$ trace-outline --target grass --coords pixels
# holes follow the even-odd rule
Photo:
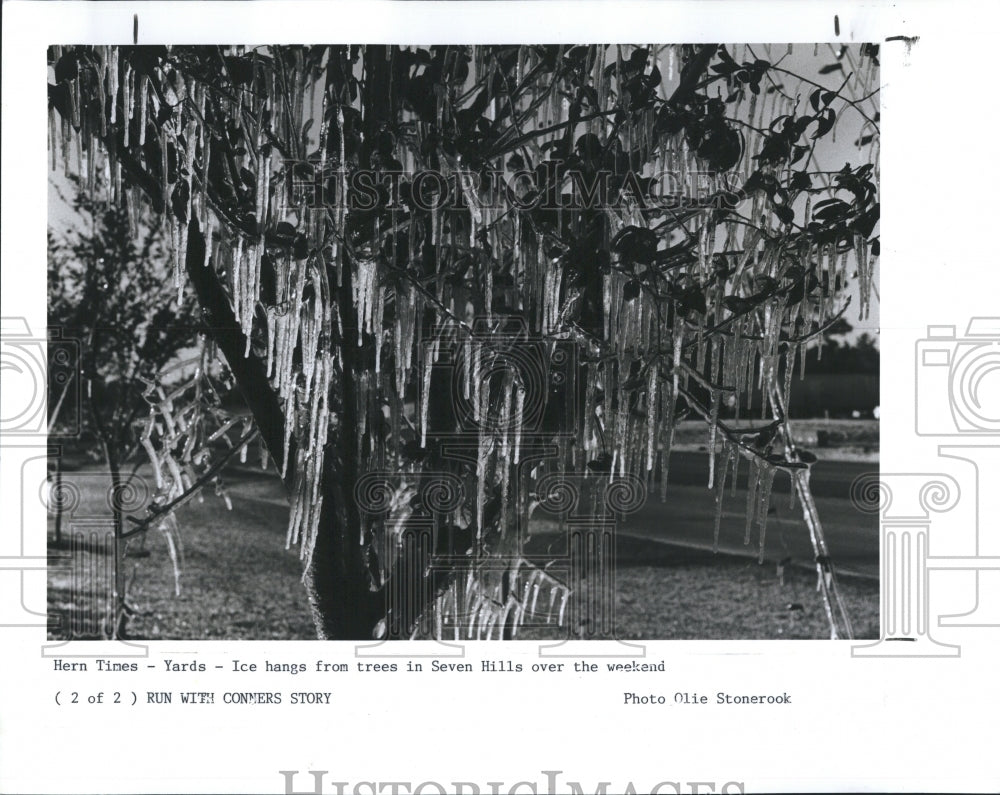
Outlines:
[[[195,500],[177,510],[181,544],[180,593],[176,596],[174,572],[168,544],[163,534],[154,530],[129,546],[126,562],[128,604],[137,612],[128,619],[129,637],[141,639],[299,639],[316,637],[301,579],[301,564],[296,550],[284,550],[284,533],[289,509],[281,503],[281,490],[272,477],[242,473],[240,482],[232,487],[232,511],[227,511],[221,499],[208,492],[201,504]],[[74,619],[70,611],[81,609],[69,572],[50,566],[48,599],[50,614],[63,616],[63,622]],[[73,569],[90,575],[103,565],[100,553],[87,550]],[[92,622],[89,629],[100,631]],[[57,630],[52,637],[63,637]]]
[[[275,476],[243,469],[229,474],[233,509],[228,512],[219,497],[209,494],[180,508],[177,513],[181,543],[180,594],[176,596],[174,572],[167,538],[155,530],[129,545],[126,561],[128,602],[135,612],[128,621],[129,637],[142,639],[312,639],[315,635],[301,578],[301,565],[297,552],[283,548],[288,509]],[[787,568],[780,580],[773,564],[761,566],[753,561],[618,536],[615,615],[618,637],[632,639],[718,639],[827,638],[830,633],[813,572]],[[100,637],[101,619],[87,613],[84,595],[110,566],[110,555],[97,544],[75,550],[72,566],[64,566],[66,550],[50,548],[49,613],[61,623],[49,630],[51,639],[67,638],[68,621],[77,628],[74,637]],[[845,578],[839,582],[858,637],[878,637],[878,584],[873,581]],[[526,628],[519,638],[565,637],[569,629],[554,626]],[[85,488],[99,490],[99,479],[89,478]],[[73,518],[64,519],[64,532],[73,532]]]
[[[876,462],[880,441],[880,422],[873,419],[790,419],[791,432],[796,443],[814,453],[821,459],[846,458],[863,458]],[[707,449],[708,431],[704,421],[689,419],[678,424],[675,431],[674,444],[675,449]],[[754,417],[737,421],[728,421],[736,427],[759,427],[767,422]]]
[[[744,559],[632,539],[623,539],[627,547],[618,551],[616,621],[620,638],[645,639],[815,639],[829,637],[829,627],[814,571],[786,566],[780,578],[775,566]],[[878,638],[879,585],[876,581],[843,577],[838,581],[857,638]]]

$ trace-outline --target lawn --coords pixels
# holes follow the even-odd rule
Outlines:
[[[877,461],[880,441],[880,422],[874,419],[795,419],[789,421],[791,432],[796,444],[813,452],[820,458],[830,460],[838,458]],[[707,429],[704,421],[690,419],[678,424],[674,438],[674,449],[707,449]],[[735,427],[741,428],[766,424],[757,417],[738,421],[728,421]]]
[[[179,577],[176,583],[168,538],[155,530],[132,542],[127,549],[128,601],[134,612],[128,623],[130,637],[141,639],[307,639],[315,637],[301,578],[301,566],[297,551],[283,548],[287,508],[280,485],[273,474],[242,468],[228,473],[232,511],[212,492],[178,509]],[[774,564],[686,549],[653,541],[618,536],[617,548],[615,621],[618,637],[637,639],[722,639],[825,638],[830,633],[813,571],[788,567],[779,575]],[[65,565],[69,550],[50,547],[48,610],[60,623],[49,631],[53,639],[65,638],[71,621],[77,637],[99,637],[102,622],[84,609],[97,581],[107,582],[111,555],[97,543],[76,548],[70,566]],[[858,637],[878,637],[878,584],[871,580],[842,578],[840,584]],[[73,517],[64,519],[64,534],[93,526],[97,497],[102,479],[69,472],[65,478],[79,482],[84,496]],[[519,638],[566,637],[568,629],[554,625],[526,627]]]

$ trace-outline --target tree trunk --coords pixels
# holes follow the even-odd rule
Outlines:
[[[118,640],[126,637],[127,623],[124,570],[122,559],[124,549],[122,501],[122,484],[120,464],[117,449],[113,441],[102,437],[105,460],[111,480],[110,505],[112,511],[113,533],[113,582],[111,626],[111,639]]]
[[[361,534],[362,520],[354,495],[354,487],[362,473],[358,456],[359,451],[356,378],[364,364],[355,343],[358,319],[352,296],[352,268],[343,267],[342,284],[335,297],[343,328],[343,337],[339,340],[343,374],[341,388],[341,410],[335,444],[326,449],[327,463],[322,488],[323,502],[317,540],[307,578],[310,601],[319,637],[329,639],[371,639],[376,636],[376,627],[387,611],[383,589],[373,590]],[[384,46],[366,47],[364,64],[363,123],[366,146],[361,155],[364,162],[370,155],[370,142],[376,141],[378,128],[393,121],[390,49]]]
[[[371,590],[359,538],[360,518],[352,499],[357,475],[353,453],[356,449],[356,423],[353,415],[354,381],[346,377],[342,402],[346,407],[336,445],[328,445],[322,490],[323,502],[318,533],[311,564],[306,574],[307,588],[318,636],[323,639],[371,639],[378,619],[379,596]],[[189,224],[186,268],[204,316],[206,328],[217,344],[231,370],[278,471],[285,469],[284,485],[289,493],[294,477],[296,441],[293,435],[285,468],[283,456],[285,416],[280,402],[267,377],[264,365],[253,353],[245,357],[246,340],[213,269],[204,267],[205,241],[195,218]],[[349,274],[345,274],[345,284],[337,294],[342,300],[341,311],[352,310]],[[345,372],[352,372],[349,367],[353,360],[345,361]]]
[[[62,449],[55,455],[53,479],[50,493],[55,495],[55,499],[50,499],[50,505],[54,503],[55,510],[54,525],[54,544],[57,548],[61,548],[62,542],[62,530],[63,508],[64,500],[62,494]]]

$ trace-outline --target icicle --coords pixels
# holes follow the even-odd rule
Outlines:
[[[674,428],[674,417],[676,401],[676,393],[669,382],[664,388],[661,394],[661,415],[662,419],[660,461],[661,478],[660,497],[661,501],[665,501],[667,489],[670,457]]]
[[[611,292],[613,275],[610,272],[603,275],[603,298],[604,342],[611,340],[611,323],[610,325],[612,307],[613,305]]]
[[[173,253],[174,265],[174,281],[177,292],[177,300],[179,305],[183,303],[182,253],[185,249],[185,245],[183,239],[183,234],[187,229],[177,218],[171,218],[172,226],[171,242],[174,249]]]
[[[735,447],[727,440],[723,441],[722,459],[720,475],[716,484],[714,532],[713,537],[713,552],[718,552],[719,540],[723,507],[725,485],[727,472],[731,457],[735,454],[737,458],[739,454]]]
[[[652,471],[654,462],[655,444],[656,416],[658,377],[658,370],[656,360],[650,362],[647,386],[647,417],[646,434],[647,438],[646,461],[646,471]]]
[[[759,466],[757,457],[753,454],[750,459],[750,469],[748,474],[747,489],[746,519],[744,543],[745,545],[749,544],[751,527],[756,517],[756,513],[757,505],[756,498],[759,475]]]
[[[758,561],[763,564],[765,545],[765,534],[770,501],[770,495],[776,468],[768,464],[763,464],[760,468],[758,494],[758,523],[760,528]]]
[[[520,454],[522,430],[523,426],[524,404],[526,391],[523,386],[518,385],[516,394],[515,407],[515,413],[516,423],[514,431],[514,442],[513,463],[516,465],[520,463]]]
[[[421,433],[421,448],[426,448],[426,439],[428,420],[430,396],[430,392],[433,358],[433,352],[439,342],[435,339],[431,344],[424,365],[423,376],[422,380],[420,425]]]
[[[483,524],[484,518],[485,492],[486,484],[486,474],[490,449],[490,440],[481,429],[480,431],[478,444],[477,465],[477,490],[476,499],[477,539],[482,539],[484,532]]]
[[[473,417],[476,423],[482,422],[482,416],[480,412],[481,403],[480,396],[483,387],[482,378],[482,353],[483,345],[477,340],[472,349],[472,370],[473,376],[472,393],[472,399]]]
[[[381,286],[378,284],[376,268],[373,266],[374,279],[373,290],[375,300],[372,313],[371,322],[371,332],[374,338],[375,356],[375,362],[374,371],[376,378],[381,374],[382,329],[384,306],[384,292]]]
[[[290,442],[294,427],[297,410],[297,402],[294,391],[285,401],[284,423],[283,446],[282,464],[281,473],[283,479],[286,475],[288,470]]]
[[[676,403],[682,359],[685,326],[683,318],[678,311],[675,317],[672,341],[673,345],[672,360],[672,401]]]
[[[160,467],[160,461],[155,449],[152,444],[149,435],[151,428],[148,428],[145,434],[140,438],[140,442],[145,450],[153,467],[154,471],[155,482],[158,489],[162,489],[163,485],[163,479]]]
[[[532,591],[532,597],[530,611],[531,615],[536,615],[537,611],[537,602],[540,591],[540,585],[537,578],[534,580]]]
[[[149,80],[145,74],[137,73],[137,78],[140,82],[139,103],[139,146],[142,147],[145,143],[149,84]]]
[[[472,395],[472,384],[474,379],[472,353],[472,338],[471,334],[465,334],[463,341],[463,361],[464,369],[463,396],[466,401],[470,400]]]
[[[791,343],[786,347],[783,392],[783,404],[786,410],[790,407],[791,387],[794,369],[795,369],[795,360],[799,350],[799,343]]]
[[[558,618],[558,626],[563,626],[564,618],[569,595],[569,590],[563,589]]]
[[[721,391],[717,389],[712,389],[711,394],[709,440],[708,446],[709,458],[709,473],[708,488],[711,489],[714,483],[715,473],[716,445],[721,399]]]

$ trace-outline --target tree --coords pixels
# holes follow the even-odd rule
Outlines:
[[[288,542],[299,543],[319,635],[339,639],[439,634],[450,623],[477,637],[511,637],[539,599],[564,600],[575,585],[523,554],[531,509],[585,498],[596,516],[612,520],[658,479],[665,489],[674,423],[691,412],[706,421],[720,512],[727,470],[745,458],[752,474],[748,518],[764,537],[771,483],[779,470],[791,476],[811,535],[834,637],[836,586],[809,486],[809,455],[797,451],[784,419],[791,373],[806,344],[843,314],[842,290],[856,268],[864,310],[877,254],[876,118],[866,110],[878,47],[845,48],[811,80],[745,47],[698,46],[191,47],[53,47],[50,53],[53,146],[91,175],[106,161],[114,200],[133,207],[146,203],[168,223],[178,273],[182,268],[286,487],[292,507]],[[859,165],[827,170],[820,155],[847,113],[860,119]],[[719,419],[721,403],[739,399],[761,384],[768,423],[741,429]]]
[[[170,259],[158,228],[142,225],[142,219],[119,206],[101,201],[78,187],[72,204],[82,225],[61,237],[49,231],[49,325],[60,328],[67,336],[81,341],[80,371],[85,405],[81,437],[94,439],[110,477],[114,548],[114,616],[108,621],[112,637],[123,637],[127,614],[122,564],[124,524],[123,506],[133,473],[123,475],[123,467],[141,446],[135,423],[148,411],[147,386],[183,349],[192,347],[197,335],[190,300],[182,301],[171,278]],[[49,399],[58,401],[63,390],[51,389]],[[62,471],[57,463],[57,479]]]
[[[68,316],[70,309],[70,302],[60,283],[60,275],[66,266],[66,252],[58,243],[50,227],[47,232],[48,261],[47,266],[49,316],[58,318]],[[47,428],[49,436],[66,430],[65,412],[67,397],[72,402],[71,391],[79,387],[75,382],[75,373],[55,375],[56,368],[50,368],[47,395]],[[54,455],[49,462],[52,468],[50,476],[50,495],[55,495],[50,504],[54,511],[54,546],[59,549],[63,544],[62,526],[64,502],[63,498],[63,455]],[[53,354],[49,351],[50,361]]]
[[[858,373],[879,374],[879,350],[873,338],[866,333],[862,333],[853,343],[843,342],[833,338],[828,338],[808,351],[806,359],[806,366],[811,373]]]

